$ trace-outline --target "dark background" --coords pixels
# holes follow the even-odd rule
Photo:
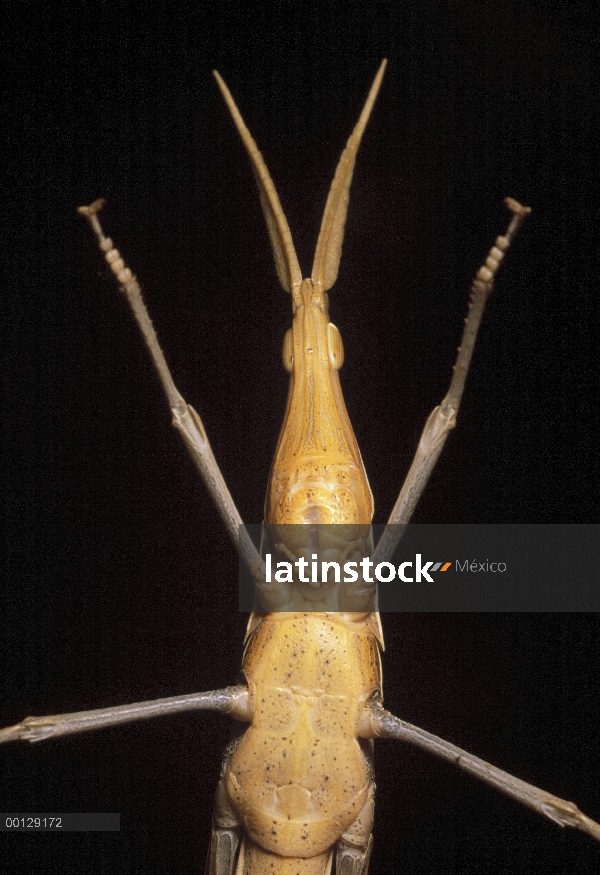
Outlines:
[[[304,273],[309,273],[327,188],[380,60],[389,56],[389,68],[358,158],[339,279],[330,294],[332,316],[345,338],[344,393],[373,489],[379,523],[389,514],[428,412],[446,391],[473,273],[508,217],[501,201],[508,193],[535,209],[506,261],[487,312],[458,423],[414,519],[420,522],[595,522],[598,518],[596,169],[598,96],[592,85],[596,5],[516,2],[406,2],[248,5],[245,12],[190,3],[141,14],[125,3],[116,10],[13,3],[6,16],[2,327],[3,479],[2,726],[37,715],[104,706],[225,686],[236,679],[246,618],[236,612],[237,559],[176,433],[138,332],[76,206],[105,196],[104,226],[139,277],[177,385],[200,414],[234,498],[246,522],[260,522],[268,472],[284,409],[287,381],[279,355],[291,308],[278,284],[249,163],[209,72],[216,66],[227,81],[278,185]],[[598,721],[600,626],[596,614],[422,615],[385,615],[385,702],[392,711],[565,798],[600,821]],[[2,750],[1,811],[121,811],[121,834],[1,835],[5,872],[202,873],[212,800],[229,723],[219,715],[195,714],[30,746],[12,744]],[[584,835],[566,832],[430,757],[390,741],[377,746],[378,807],[371,873],[572,873],[598,870],[600,847]]]

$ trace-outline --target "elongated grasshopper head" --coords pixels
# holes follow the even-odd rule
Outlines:
[[[372,495],[356,439],[346,410],[338,375],[344,359],[343,343],[337,327],[329,321],[327,293],[336,280],[340,261],[350,188],[357,150],[380,86],[386,64],[384,59],[379,69],[358,122],[340,159],[324,211],[311,277],[303,280],[287,221],[264,161],[221,77],[215,71],[215,76],[252,162],[280,281],[292,298],[293,322],[283,341],[283,363],[291,378],[286,409],[270,475],[265,506],[265,520],[281,558],[317,556],[333,560],[348,557],[350,549],[363,557],[370,547],[369,532],[374,510]],[[331,584],[305,587],[297,580],[305,597],[313,600],[331,588]]]

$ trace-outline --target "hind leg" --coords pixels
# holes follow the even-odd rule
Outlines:
[[[372,829],[374,814],[374,797],[375,785],[371,782],[368,798],[358,817],[342,835],[336,845],[336,875],[367,875],[372,842]]]
[[[216,791],[212,825],[211,840],[206,863],[205,875],[233,875],[235,869],[236,857],[242,830],[241,822],[230,801],[225,786],[225,774],[232,755],[240,740],[239,738],[231,742],[225,749],[220,776]]]

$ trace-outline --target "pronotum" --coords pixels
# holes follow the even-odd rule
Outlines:
[[[201,708],[228,713],[251,728],[229,748],[218,792],[208,866],[210,875],[266,871],[326,873],[334,866],[339,874],[367,872],[373,811],[372,740],[378,737],[404,738],[442,756],[563,825],[572,825],[600,839],[600,828],[572,805],[535,788],[386,713],[382,708],[377,649],[384,641],[370,591],[350,588],[312,593],[295,584],[278,589],[266,586],[262,560],[239,525],[241,521],[214,460],[199,417],[176,391],[142,302],[138,284],[96,219],[101,201],[81,210],[89,219],[111,267],[131,303],[158,370],[177,426],[217,505],[229,533],[253,573],[262,603],[249,622],[244,670],[245,684],[209,693],[74,714],[29,719],[2,732],[0,740],[26,739],[35,741],[167,713]],[[281,284],[293,297],[294,327],[285,335],[283,361],[294,380],[271,477],[265,510],[265,523],[307,526],[312,541],[271,530],[273,550],[292,560],[314,549],[320,558],[373,556],[374,563],[391,557],[393,547],[382,540],[374,552],[366,534],[373,514],[372,500],[356,442],[338,389],[337,372],[344,360],[339,334],[327,317],[327,292],[337,279],[349,190],[357,149],[384,74],[383,62],[360,119],[339,164],[326,208],[310,280],[302,280],[286,221],[265,166],[220,76],[217,80],[252,160]],[[390,521],[407,522],[456,417],[482,308],[500,263],[528,209],[507,198],[513,217],[507,233],[497,239],[475,280],[470,311],[451,389],[426,425],[415,460]],[[340,544],[338,531],[315,534],[314,523],[346,525],[346,539]],[[283,683],[277,671],[291,657],[295,663]],[[319,744],[325,751],[314,768],[307,758]],[[331,659],[320,660],[323,641]],[[256,755],[267,744],[269,757]],[[336,748],[343,754],[334,766]],[[303,649],[309,654],[304,660],[297,653]],[[330,449],[336,435],[336,452]]]

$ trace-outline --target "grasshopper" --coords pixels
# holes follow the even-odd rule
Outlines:
[[[143,301],[138,282],[98,223],[102,200],[80,209],[92,226],[105,257],[129,301],[154,362],[178,430],[213,499],[229,535],[254,578],[257,602],[248,624],[242,668],[244,683],[218,690],[96,710],[29,718],[0,732],[0,742],[21,739],[33,741],[185,711],[210,710],[227,714],[239,723],[239,732],[226,750],[216,794],[207,875],[242,873],[328,875],[367,875],[374,810],[373,743],[378,737],[408,741],[450,762],[563,826],[573,826],[600,840],[600,826],[569,803],[524,782],[445,741],[388,713],[383,707],[380,660],[383,638],[374,589],[362,580],[341,584],[324,574],[319,586],[305,585],[299,560],[381,563],[392,558],[402,524],[407,524],[455,422],[485,302],[491,291],[497,269],[529,209],[507,198],[512,217],[507,232],[498,238],[475,279],[462,341],[448,394],[428,418],[416,454],[389,520],[390,526],[375,547],[370,539],[373,499],[337,376],[345,358],[339,330],[328,319],[328,292],[337,278],[355,157],[384,74],[385,60],[379,69],[358,122],[341,157],[327,201],[310,279],[302,278],[287,222],[265,163],[220,75],[216,79],[249,155],[256,178],[280,283],[292,299],[293,324],[284,337],[282,359],[291,379],[288,401],[266,495],[264,547],[258,550],[247,533],[212,452],[201,418],[177,391]],[[276,560],[299,566],[292,578],[269,580],[263,554],[270,547]]]

